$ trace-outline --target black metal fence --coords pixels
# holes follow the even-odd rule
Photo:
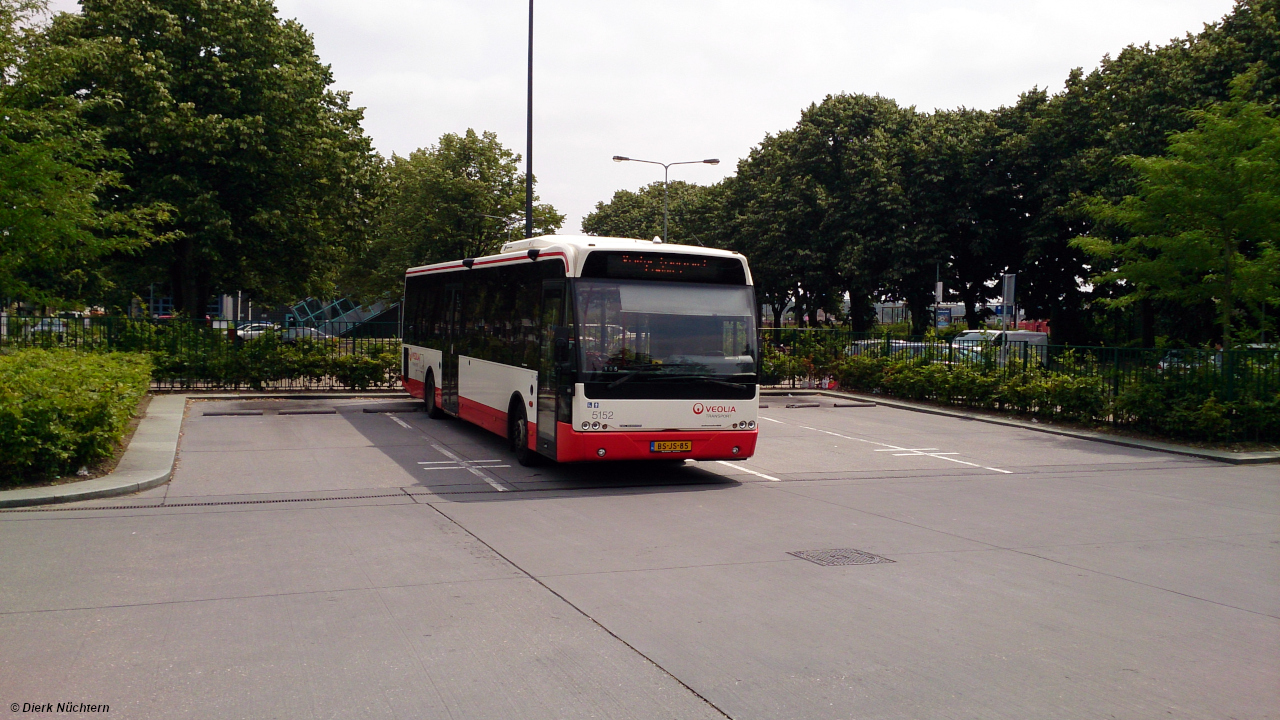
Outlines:
[[[1280,395],[1280,347],[1242,347],[1228,351],[1203,349],[1154,349],[1048,345],[1022,341],[962,340],[854,332],[836,329],[764,328],[760,335],[766,368],[764,381],[786,386],[815,385],[838,379],[840,364],[852,357],[873,357],[893,360],[1027,374],[1039,370],[1079,377],[1099,377],[1112,395],[1118,395],[1127,388],[1140,383],[1179,383],[1227,402],[1246,396]]]
[[[398,323],[330,323],[332,335],[308,327],[280,328],[269,323],[176,319],[143,320],[117,317],[54,318],[6,317],[0,324],[0,352],[23,348],[66,348],[87,351],[124,351],[149,353],[153,361],[153,389],[364,390],[398,388],[401,348]]]
[[[1280,351],[1273,347],[1247,347],[1230,350],[1164,349],[1053,346],[992,338],[970,341],[859,333],[839,329],[761,329],[761,383],[792,387],[838,387],[974,407],[1007,410],[1049,418],[1124,425],[1167,436],[1280,440]],[[263,323],[176,320],[141,320],[113,317],[63,318],[7,317],[0,324],[0,353],[26,347],[69,348],[87,351],[140,351],[152,355],[154,389],[361,390],[398,388],[402,351],[397,323],[349,323],[330,336],[311,328],[279,328]]]
[[[1008,411],[1050,419],[1121,426],[1161,436],[1195,440],[1280,442],[1280,351],[1275,346],[1235,348],[1229,351],[1206,349],[1150,349],[1048,345],[991,337],[973,341],[865,334],[833,329],[764,329],[761,334],[761,383],[791,387],[834,387],[975,408]]]

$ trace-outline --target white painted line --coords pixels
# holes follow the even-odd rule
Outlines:
[[[420,468],[420,470],[426,471],[443,470],[459,470],[466,469],[461,466],[455,466],[433,467]]]
[[[478,468],[470,465],[469,461],[464,460],[459,456],[445,448],[437,444],[433,444],[432,447],[445,456],[450,458],[470,472],[480,478],[500,492],[505,492],[514,489],[499,482]]]
[[[938,452],[936,448],[923,448],[919,449],[905,448],[889,444],[852,437],[829,431],[805,426],[796,426],[805,429],[812,430],[848,440],[861,442],[882,446],[874,452],[894,452],[895,456],[926,456],[972,467],[976,467],[1006,474],[1014,474],[1010,471],[984,466],[974,463],[956,459],[946,456],[960,454],[956,452]]]
[[[387,415],[395,422],[404,428],[409,429],[413,429],[411,425],[402,420],[397,416],[393,414]]]
[[[735,468],[752,475],[760,477],[770,481],[779,482],[782,480],[744,467],[742,467],[736,463],[725,461],[715,461],[720,464]]]
[[[765,420],[779,424],[785,424],[787,423],[770,418],[762,416],[759,416],[761,420]]]
[[[422,465],[433,464],[447,464],[455,461],[419,461],[418,464]]]

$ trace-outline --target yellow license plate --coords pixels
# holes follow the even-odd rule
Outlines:
[[[651,441],[651,452],[659,453],[670,452],[691,452],[692,441]]]

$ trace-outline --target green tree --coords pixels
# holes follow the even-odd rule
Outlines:
[[[407,267],[489,254],[496,251],[506,241],[520,238],[525,200],[525,175],[519,172],[520,156],[502,146],[493,132],[478,134],[469,128],[464,135],[444,134],[436,145],[414,151],[407,157],[393,156],[386,166],[382,205],[375,222],[374,237],[360,265],[353,274],[353,285],[359,287],[365,297],[372,299],[398,293]],[[535,234],[553,233],[562,226],[564,217],[548,204],[535,204]]]
[[[581,226],[584,233],[593,235],[645,239],[662,236],[664,183],[655,182],[636,191],[618,190],[608,202],[597,202],[594,211],[583,218]],[[671,181],[666,189],[668,196],[668,242],[685,244],[706,245],[710,236],[715,232],[713,219],[715,196],[714,186],[702,186],[683,181]]]
[[[1115,264],[1115,269],[1095,278],[1100,282],[1117,282],[1124,292],[1110,303],[1122,306],[1151,296],[1187,305],[1211,302],[1217,307],[1223,347],[1230,347],[1239,304],[1255,307],[1280,300],[1280,120],[1269,114],[1270,107],[1243,99],[1256,83],[1256,71],[1233,80],[1233,99],[1193,113],[1195,128],[1171,136],[1167,156],[1128,157],[1123,160],[1138,176],[1137,191],[1116,204],[1097,197],[1087,207],[1097,221],[1128,235],[1124,240],[1086,234],[1073,243],[1093,256]]]
[[[909,203],[904,189],[904,163],[918,117],[916,111],[881,96],[835,95],[805,110],[796,129],[795,165],[811,182],[808,190],[810,254],[806,280],[814,288],[827,287],[827,297],[849,295],[851,311],[848,319],[855,330],[870,328],[872,302],[880,298],[906,300],[914,305],[913,320],[924,322],[920,307],[932,293],[934,251],[912,226]],[[928,280],[922,280],[926,265]]]
[[[169,284],[177,310],[202,317],[211,295],[241,289],[268,303],[327,293],[347,254],[364,242],[378,163],[360,126],[362,110],[349,108],[347,94],[331,90],[332,74],[316,57],[312,38],[296,21],[279,19],[270,0],[82,0],[82,14],[59,14],[48,31],[53,45],[69,48],[95,42],[94,62],[81,67],[64,84],[64,92],[94,102],[85,117],[102,132],[106,148],[129,155],[121,174],[127,188],[108,198],[112,207],[123,210],[162,203],[172,208],[171,242],[149,246],[136,261],[126,259],[117,265],[122,281],[138,287],[157,281]]]
[[[96,101],[64,93],[61,84],[70,73],[89,62],[99,48],[89,45],[50,49],[36,23],[47,7],[42,0],[0,0],[0,161],[0,297],[40,306],[82,306],[84,301],[109,289],[110,283],[102,271],[102,259],[113,253],[134,253],[158,239],[149,232],[152,221],[165,219],[163,206],[144,206],[112,211],[101,200],[128,190],[117,169],[126,158],[122,152],[105,148],[100,133],[85,122],[84,115],[93,109]]]

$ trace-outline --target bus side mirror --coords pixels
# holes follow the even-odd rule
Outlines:
[[[570,359],[569,344],[567,338],[555,338],[555,345],[554,356],[557,363],[567,363]]]

